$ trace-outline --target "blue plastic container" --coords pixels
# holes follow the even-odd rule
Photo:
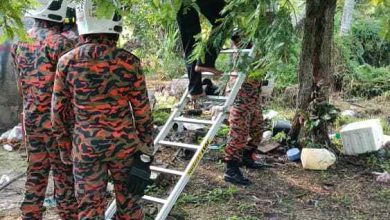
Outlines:
[[[287,157],[289,161],[296,161],[300,159],[300,150],[297,148],[292,148],[288,150],[287,153]]]

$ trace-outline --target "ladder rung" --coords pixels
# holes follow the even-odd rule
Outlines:
[[[188,118],[182,117],[178,117],[173,120],[176,122],[189,123],[194,124],[211,125],[213,124],[213,121],[207,120],[201,120]]]
[[[202,73],[202,77],[211,77],[215,76],[215,74],[210,72],[202,72],[201,75]],[[236,73],[224,73],[220,76],[238,76],[238,74]],[[187,79],[188,77],[186,74],[182,76],[183,79]]]
[[[250,53],[252,49],[225,49],[227,50],[223,50],[219,53]]]
[[[184,175],[184,172],[179,171],[175,170],[168,169],[160,167],[154,166],[150,166],[150,169],[153,171],[162,173],[166,173],[180,176]]]
[[[209,72],[201,72],[203,78],[204,77],[212,77],[216,74]],[[181,77],[185,79],[188,78],[187,74],[186,74]]]
[[[223,101],[228,99],[228,97],[222,96],[207,96],[208,99],[213,100],[219,100]]]
[[[214,73],[210,72],[201,72],[203,78],[204,77],[211,77],[215,75]]]
[[[167,200],[158,198],[145,195],[145,196],[142,197],[143,199],[149,201],[162,204],[166,204]]]
[[[197,150],[199,147],[198,145],[188,144],[175,142],[165,141],[160,141],[159,144],[166,146],[179,147],[189,149]]]

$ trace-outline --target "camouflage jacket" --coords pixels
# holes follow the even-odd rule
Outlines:
[[[116,48],[116,42],[102,37],[98,39],[88,39],[81,45],[63,56],[59,61],[55,81],[52,105],[52,121],[55,134],[62,148],[72,148],[73,162],[91,162],[109,160],[117,158],[124,158],[138,150],[148,154],[152,153],[152,130],[153,126],[150,106],[147,93],[144,74],[141,70],[139,59],[125,50]],[[70,124],[72,115],[74,115],[74,125]]]
[[[61,56],[74,47],[74,42],[61,35],[61,31],[59,27],[51,27],[50,23],[43,21],[37,21],[35,25],[27,33],[33,42],[18,42],[12,46],[11,53],[15,64],[17,75],[19,89],[23,99],[23,104],[24,118],[26,125],[26,131],[28,135],[32,133],[37,134],[50,135],[51,131],[50,112],[53,87],[55,74],[58,60]]]

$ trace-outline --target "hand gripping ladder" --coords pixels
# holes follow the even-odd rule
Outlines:
[[[158,198],[145,195],[142,199],[162,205],[162,207],[156,217],[155,220],[165,220],[182,192],[206,151],[223,121],[227,117],[228,109],[233,103],[245,79],[245,73],[238,72],[236,80],[229,95],[230,96],[207,96],[207,99],[214,100],[224,101],[224,105],[218,107],[218,113],[214,120],[201,120],[182,117],[181,113],[188,102],[188,88],[184,93],[179,102],[174,108],[167,121],[153,142],[156,147],[161,145],[180,148],[194,150],[195,152],[184,171],[169,169],[155,166],[151,166],[151,170],[158,173],[162,173],[180,176],[180,177],[167,199]],[[202,141],[200,145],[182,143],[178,142],[172,142],[164,140],[172,128],[174,124],[179,122],[180,123],[186,123],[207,125],[211,126]],[[116,211],[116,204],[114,200],[105,212],[105,219],[111,219]],[[230,49],[221,51],[221,53],[242,53],[252,55],[253,49]],[[202,73],[203,76],[213,76],[209,73]]]

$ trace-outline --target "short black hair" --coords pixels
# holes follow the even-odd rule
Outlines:
[[[53,27],[57,27],[61,29],[63,28],[64,24],[61,22],[56,22],[42,19],[36,18],[34,18],[35,23],[39,26],[46,26]]]
[[[95,34],[87,34],[82,36],[86,39],[88,38],[89,39],[101,39],[102,37],[106,38],[110,40],[117,41],[119,40],[119,34],[102,33],[99,33]]]

